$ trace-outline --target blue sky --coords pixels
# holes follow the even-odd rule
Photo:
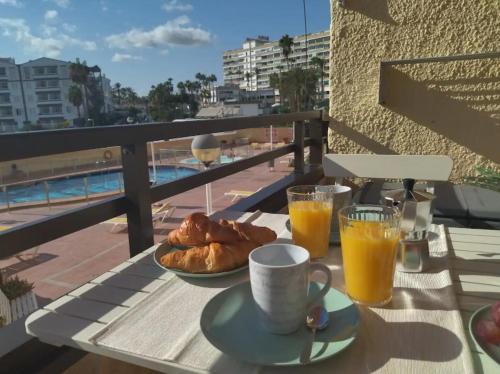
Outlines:
[[[89,65],[99,65],[111,80],[134,88],[141,94],[146,94],[151,86],[172,77],[175,81],[193,79],[196,72],[213,73],[222,81],[222,52],[228,49],[240,48],[243,41],[247,36],[267,35],[274,40],[286,33],[293,35],[300,34],[304,31],[302,0],[0,0],[0,57],[14,57],[18,63],[44,56],[73,61],[77,57],[87,61]],[[309,33],[329,29],[329,0],[306,0]]]

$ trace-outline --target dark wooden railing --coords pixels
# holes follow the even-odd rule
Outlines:
[[[287,154],[294,152],[294,172],[232,207],[241,211],[258,209],[272,211],[286,204],[284,189],[294,184],[313,183],[321,178],[322,172],[320,165],[324,147],[327,124],[320,110],[301,113],[182,122],[70,129],[0,135],[0,162],[83,150],[116,146],[121,146],[125,194],[90,204],[85,207],[70,210],[42,219],[15,227],[0,233],[0,258],[9,256],[123,214],[127,214],[130,255],[134,255],[153,245],[153,231],[151,211],[152,203],[169,197]],[[294,142],[288,145],[181,179],[151,187],[149,183],[147,142],[235,130],[280,125],[294,122]],[[305,167],[304,148],[310,146],[310,163]]]

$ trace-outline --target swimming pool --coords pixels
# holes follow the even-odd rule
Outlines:
[[[220,158],[220,163],[223,164],[231,163],[242,159],[240,156],[230,157],[226,155],[222,155]],[[200,163],[196,158],[192,157],[193,158],[189,158],[181,160],[180,163],[185,164],[195,164],[195,165]]]
[[[123,176],[121,171],[117,170],[111,171],[101,171],[93,173],[48,180],[49,199],[59,199],[81,197],[85,196],[84,178],[87,177],[87,190],[89,195],[115,191],[123,187]],[[46,193],[43,181],[27,185],[21,185],[11,186],[7,188],[8,199],[10,204],[46,201]],[[156,183],[163,183],[198,173],[198,170],[185,167],[158,166],[156,174]],[[0,190],[0,205],[6,205],[7,195]],[[150,178],[153,179],[153,171],[151,167],[149,170]]]

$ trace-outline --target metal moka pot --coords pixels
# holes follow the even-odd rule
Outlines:
[[[384,193],[384,201],[386,205],[397,207],[401,212],[401,234],[400,247],[398,252],[397,269],[404,272],[422,272],[428,267],[429,261],[428,230],[432,221],[432,202],[435,198],[434,195],[426,192],[413,190],[415,182],[413,179],[403,179],[404,189],[395,190]]]

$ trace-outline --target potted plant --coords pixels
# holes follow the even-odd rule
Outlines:
[[[5,280],[0,275],[0,326],[8,324],[20,318],[29,314],[38,308],[36,298],[33,292],[33,283],[27,281],[16,276]]]

